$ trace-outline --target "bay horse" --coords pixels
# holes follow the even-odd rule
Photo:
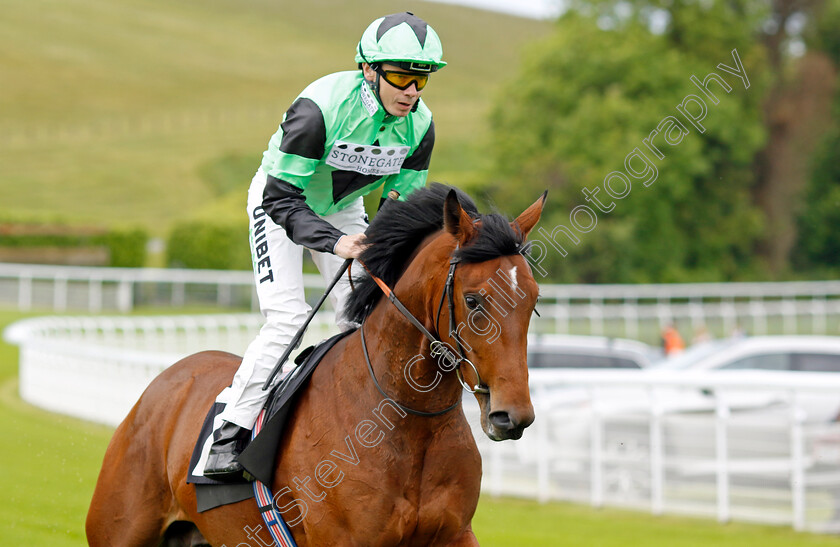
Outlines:
[[[460,404],[463,384],[471,388],[480,405],[482,430],[493,440],[518,439],[535,418],[528,387],[526,351],[528,325],[538,297],[538,286],[520,250],[543,210],[545,194],[511,223],[499,214],[480,215],[467,195],[440,184],[416,191],[404,202],[387,202],[367,230],[369,246],[360,257],[372,275],[381,279],[418,323],[459,354],[457,371],[441,364],[435,345],[380,292],[370,275],[357,278],[346,311],[362,327],[339,341],[325,356],[298,397],[279,448],[272,487],[275,503],[286,519],[298,546],[478,546],[470,524],[478,503],[481,474],[481,458]],[[205,416],[220,391],[229,384],[241,358],[223,352],[202,352],[183,359],[160,374],[149,386],[115,432],[105,455],[86,521],[87,538],[91,547],[120,547],[169,545],[258,546],[272,543],[253,498],[197,513],[195,487],[186,483],[190,457]]]

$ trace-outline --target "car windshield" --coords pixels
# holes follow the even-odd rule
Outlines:
[[[677,355],[663,359],[655,363],[654,366],[661,369],[676,370],[680,370],[692,368],[695,364],[715,353],[736,343],[736,339],[726,339],[724,340],[715,340],[696,345],[689,348],[683,352]]]
[[[608,350],[604,353],[597,353],[593,351],[579,350],[577,351],[571,348],[549,349],[541,348],[528,352],[528,367],[533,368],[633,368],[637,369],[641,368],[639,363],[628,356]]]

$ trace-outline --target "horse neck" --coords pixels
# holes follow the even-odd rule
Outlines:
[[[429,341],[388,299],[383,299],[367,319],[364,327],[368,350],[373,368],[380,385],[392,399],[413,409],[431,412],[446,409],[461,397],[461,387],[453,371],[444,372],[431,354]],[[393,291],[406,307],[430,332],[435,333],[435,311],[446,277],[445,265],[431,265],[425,262],[419,267],[408,267]],[[420,270],[442,271],[431,284],[421,282]],[[406,378],[407,369],[412,381]]]

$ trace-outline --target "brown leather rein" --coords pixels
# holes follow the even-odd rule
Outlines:
[[[450,335],[455,339],[458,349],[458,355],[446,344],[428,330],[402,303],[387,284],[371,272],[363,262],[359,261],[373,281],[378,285],[388,299],[430,342],[431,355],[447,365],[440,367],[447,371],[454,369],[459,382],[467,392],[489,394],[489,388],[482,383],[478,370],[472,362],[466,357],[464,349],[456,328],[454,316],[454,273],[460,259],[452,256],[444,291],[441,296],[435,324],[436,330],[440,333],[439,322],[444,299],[448,299],[449,315],[449,327]],[[456,408],[460,403],[460,398],[452,405],[442,410],[433,412],[426,412],[410,408],[396,401],[383,390],[375,376],[365,341],[363,320],[360,331],[363,352],[370,375],[379,392],[407,413],[419,416],[430,417],[442,415]],[[460,367],[466,363],[473,369],[477,382],[472,388],[465,380]]]

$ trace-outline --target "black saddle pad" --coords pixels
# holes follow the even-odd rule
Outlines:
[[[265,484],[271,484],[274,476],[274,467],[278,448],[287,419],[295,405],[296,397],[308,381],[315,368],[327,352],[339,341],[355,330],[348,330],[321,342],[315,346],[307,353],[308,348],[298,357],[306,359],[276,387],[267,404],[267,416],[260,432],[245,449],[238,460],[249,473]]]
[[[354,331],[350,330],[338,334],[302,351],[295,360],[297,367],[273,389],[265,405],[267,410],[262,430],[248,445],[238,459],[248,472],[265,484],[272,484],[277,451],[286,422],[294,407],[297,396],[308,381],[312,373],[323,357],[335,344]],[[206,416],[192,454],[187,482],[196,485],[196,489],[199,512],[252,497],[253,493],[252,485],[244,480],[240,483],[223,483],[201,476],[196,476],[191,473],[198,463],[206,440],[212,435],[214,419],[223,411],[225,404],[214,403]]]
[[[221,403],[214,403],[204,420],[199,436],[191,457],[187,482],[195,484],[197,501],[197,511],[202,512],[223,505],[237,502],[254,496],[253,486],[243,480],[238,483],[223,483],[201,476],[193,475],[193,471],[199,462],[204,444],[213,433],[213,424],[215,417],[223,411],[225,405]]]

